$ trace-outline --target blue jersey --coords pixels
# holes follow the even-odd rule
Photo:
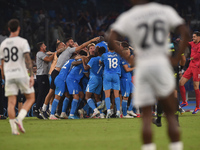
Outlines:
[[[101,77],[102,76],[103,70],[103,65],[98,63],[100,62],[99,61],[101,57],[99,56],[91,58],[87,65],[90,66],[90,79],[92,76]]]
[[[78,81],[79,84],[81,78],[83,77],[84,73],[85,73],[89,72],[85,70],[83,66],[83,64],[80,64],[76,66],[73,66],[71,70],[68,75],[68,77],[74,79]]]
[[[130,67],[130,66],[128,62],[126,60],[122,59],[121,62],[121,78],[131,80],[132,72],[126,72],[123,66],[124,65],[128,65],[129,69]]]
[[[121,71],[120,64],[121,57],[115,52],[107,52],[109,53],[104,53],[101,57],[100,61],[104,63],[104,74],[110,73],[113,74],[115,74],[113,73],[121,75]]]
[[[105,41],[101,41],[101,42],[95,45],[95,49],[98,45],[100,47],[104,47],[106,50],[106,54],[108,51],[107,43]]]
[[[65,63],[61,69],[59,74],[58,77],[64,80],[66,79],[67,75],[68,75],[71,68],[71,65],[74,60],[75,62],[75,59],[71,59],[69,60]]]

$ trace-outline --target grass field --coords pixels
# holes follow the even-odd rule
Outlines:
[[[141,146],[141,138],[140,134],[141,122],[141,118],[127,119],[100,119],[58,120],[39,120],[34,117],[27,117],[24,121],[24,126],[27,132],[18,136],[11,135],[10,127],[8,119],[6,120],[0,120],[0,150],[44,150],[46,149],[51,150],[56,149],[60,150],[64,149],[71,150],[133,150],[139,150]],[[193,115],[188,112],[179,117],[181,127],[182,135],[182,139],[184,143],[184,150],[195,150],[200,149],[200,114]],[[155,132],[154,140],[157,145],[157,150],[168,150],[168,145],[169,141],[166,132],[166,123],[164,118],[161,122],[163,126],[159,128],[153,125],[154,134]]]

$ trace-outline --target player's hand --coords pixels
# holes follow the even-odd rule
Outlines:
[[[92,39],[92,42],[98,42],[100,39],[100,37],[96,37]]]
[[[35,77],[31,76],[29,82],[29,87],[31,88],[34,84],[34,78]]]
[[[45,53],[48,55],[51,55],[55,53],[53,52],[49,51]]]

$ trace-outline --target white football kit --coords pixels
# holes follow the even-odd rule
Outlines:
[[[32,86],[30,89],[29,84],[29,78],[27,70],[25,63],[24,53],[30,53],[30,47],[26,39],[25,39],[18,36],[16,37],[11,37],[6,39],[1,43],[0,52],[0,59],[4,59],[4,64],[5,84],[5,96],[18,95],[18,92],[20,88],[21,93],[29,94],[34,92],[34,90]]]
[[[173,30],[180,25],[184,24],[184,20],[180,17],[172,7],[152,2],[144,5],[139,5],[134,7],[128,11],[119,16],[116,22],[111,26],[113,30],[124,36],[128,37],[131,44],[135,49],[136,53],[136,65],[135,78],[134,82],[136,87],[135,92],[135,98],[134,105],[141,107],[145,106],[152,105],[156,102],[156,97],[165,97],[169,95],[175,88],[175,79],[173,74],[173,70],[170,63],[169,58],[169,49],[168,36],[169,32]]]

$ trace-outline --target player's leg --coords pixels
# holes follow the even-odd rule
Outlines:
[[[193,81],[194,91],[195,89],[196,101],[196,107],[192,114],[196,114],[200,109],[199,106],[200,100],[200,96],[199,85],[199,81]]]
[[[161,121],[163,110],[160,100],[158,100],[157,105],[157,118],[155,119],[154,117],[152,121],[157,127],[161,127],[162,126]]]
[[[179,106],[183,107],[188,105],[188,104],[186,100],[186,91],[184,86],[185,84],[192,76],[191,68],[188,68],[185,72],[183,76],[181,78],[179,82],[179,87],[181,95],[183,101],[181,105]]]
[[[69,100],[70,96],[68,92],[66,92],[64,93],[65,97],[65,98],[63,102],[62,111],[60,117],[62,119],[67,119],[68,117],[66,113],[69,102]]]
[[[118,74],[115,74],[113,77],[113,87],[112,88],[114,92],[115,102],[116,108],[117,110],[116,117],[120,118],[120,99],[119,95],[120,85],[120,78]]]
[[[74,115],[78,105],[79,97],[79,93],[75,94],[73,94],[73,99],[71,104],[71,108],[69,118],[67,119],[77,119]]]

